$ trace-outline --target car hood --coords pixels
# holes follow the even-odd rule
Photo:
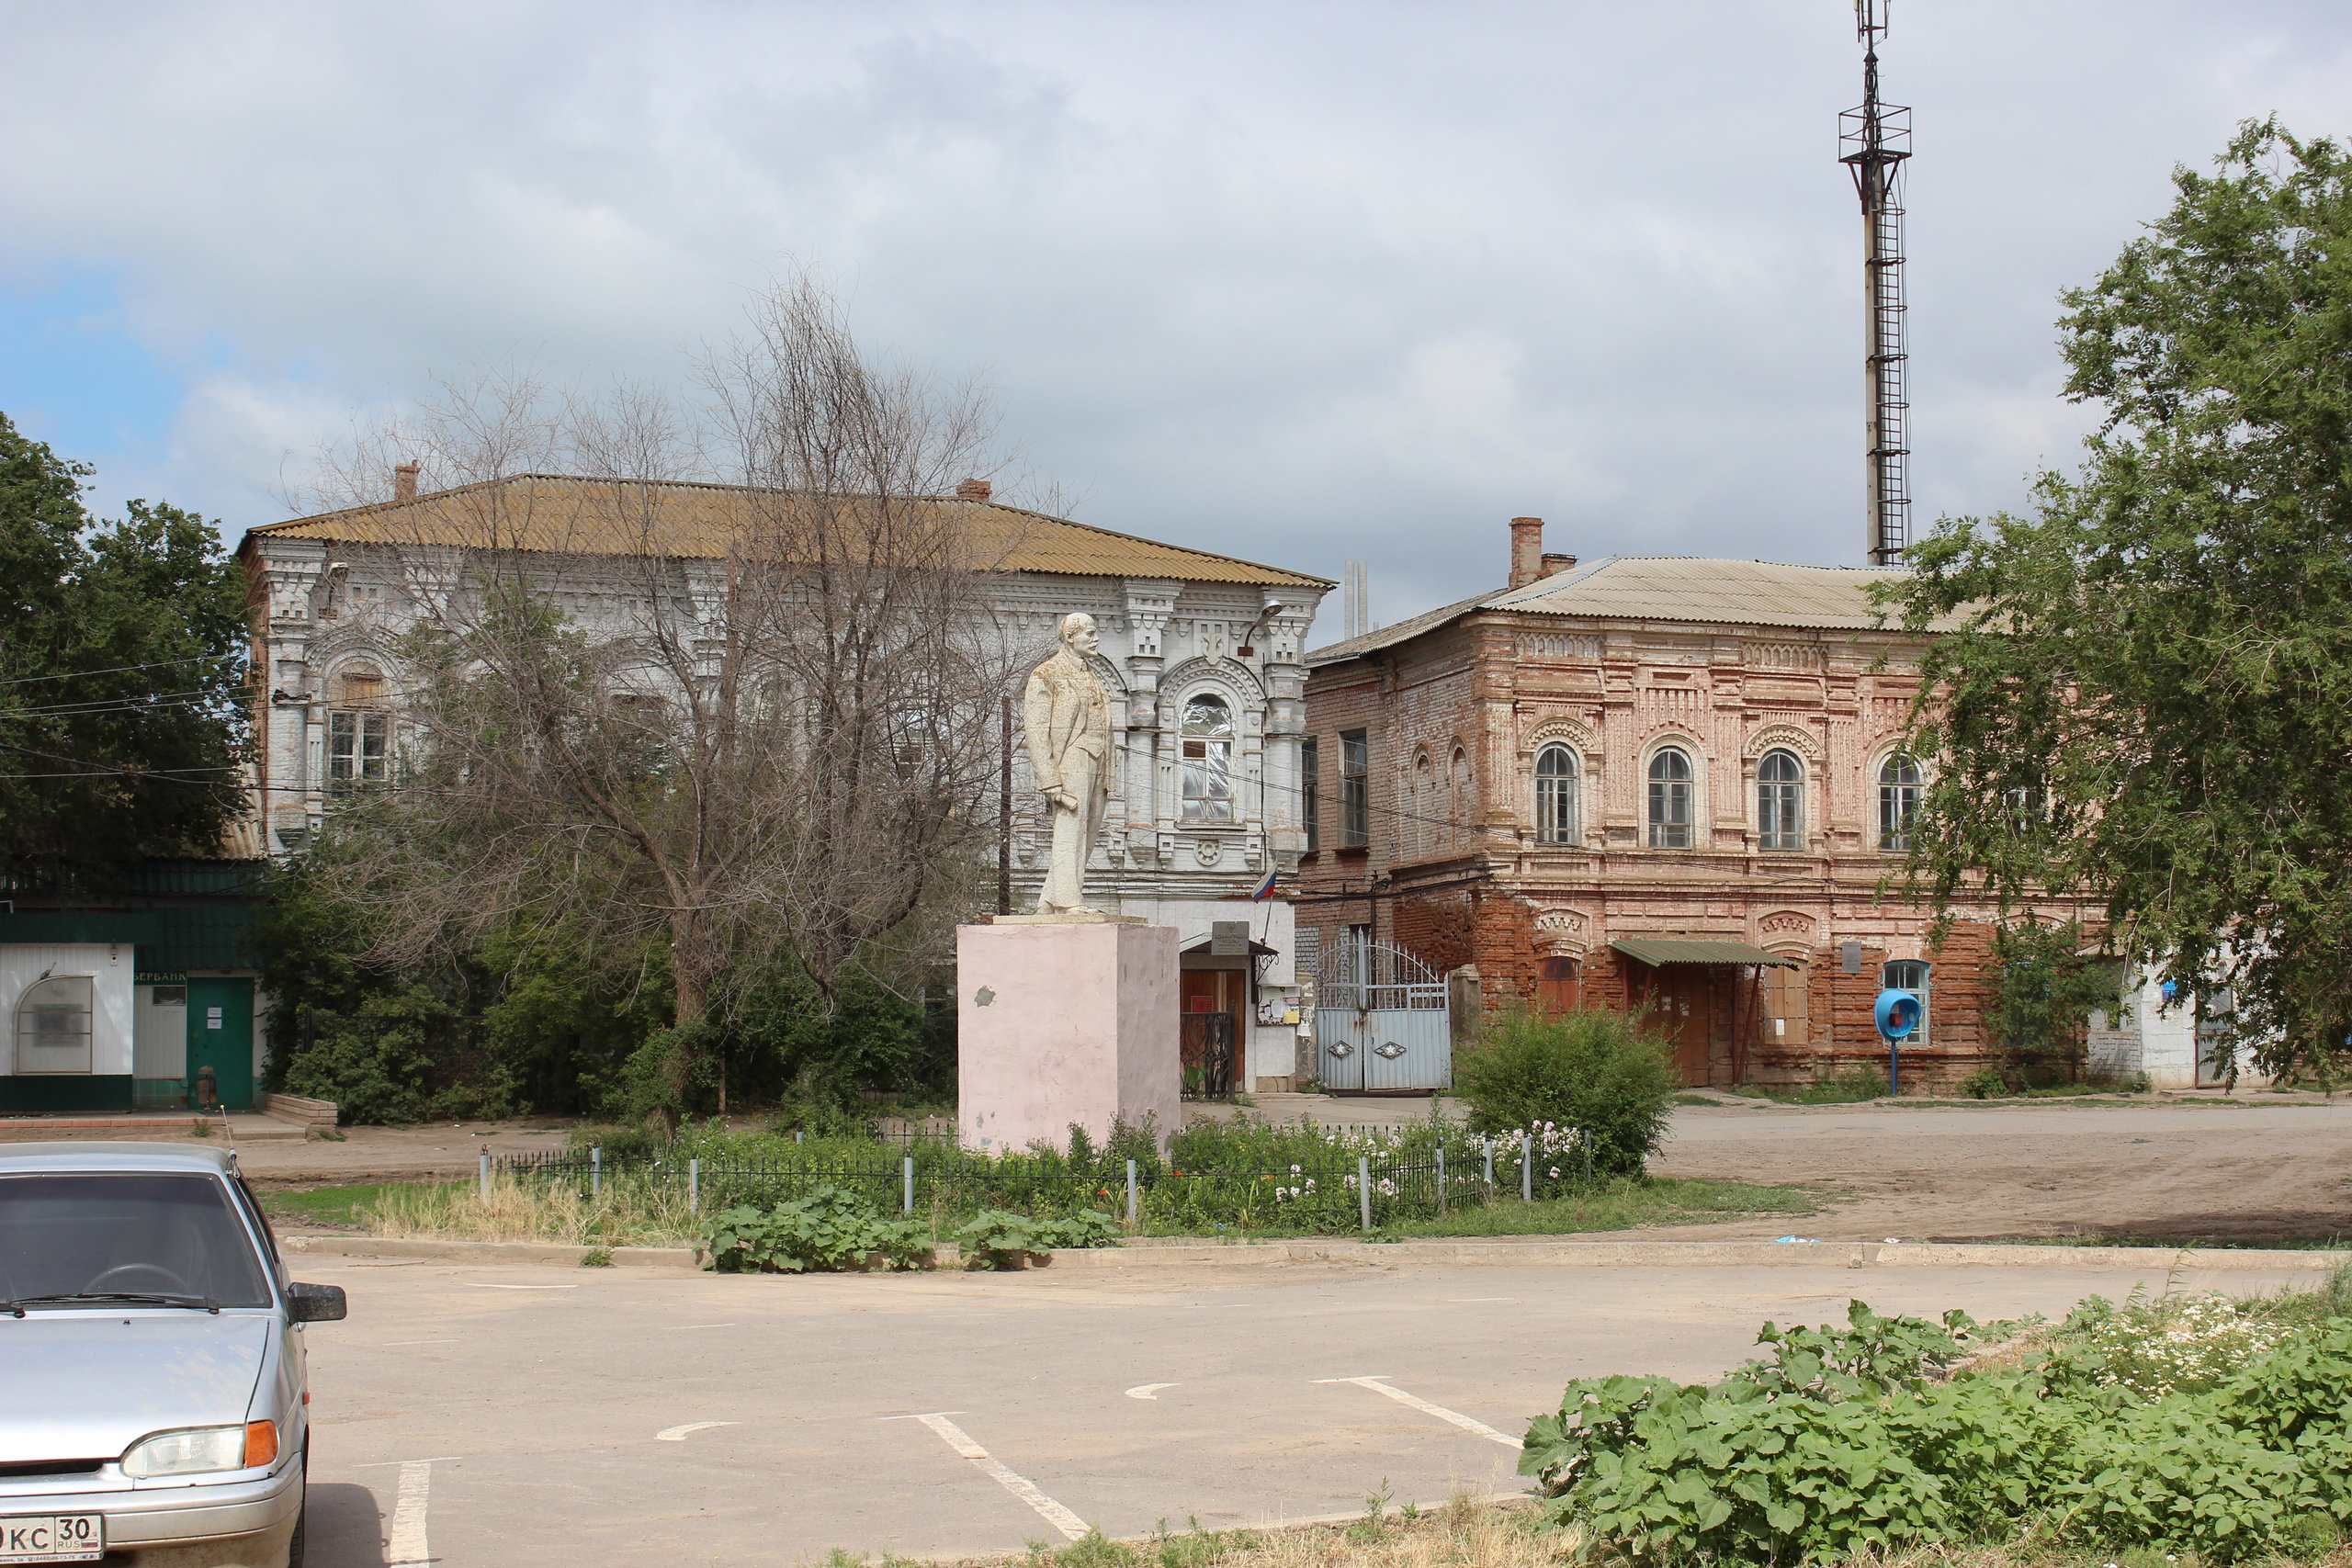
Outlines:
[[[194,1311],[45,1314],[37,1310],[21,1318],[0,1316],[0,1463],[116,1456],[147,1433],[180,1427],[243,1423],[247,1416],[276,1323],[272,1315]]]

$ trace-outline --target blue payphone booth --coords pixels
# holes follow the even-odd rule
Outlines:
[[[1881,992],[1875,1001],[1874,1014],[1877,1029],[1888,1046],[1890,1057],[1890,1095],[1900,1097],[1900,1043],[1917,1031],[1922,1015],[1922,1005],[1918,997],[1907,990],[1889,987]]]

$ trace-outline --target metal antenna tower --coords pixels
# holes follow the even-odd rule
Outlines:
[[[1856,0],[1858,36],[1865,47],[1863,103],[1840,114],[1841,162],[1850,169],[1860,198],[1865,228],[1866,380],[1868,479],[1867,559],[1873,565],[1895,565],[1909,543],[1907,406],[1903,239],[1902,174],[1910,153],[1909,107],[1880,102],[1877,44],[1885,36],[1892,0]]]

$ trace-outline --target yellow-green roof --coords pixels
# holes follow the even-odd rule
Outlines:
[[[251,529],[247,541],[275,537],[315,538],[354,544],[421,545],[571,554],[661,555],[722,558],[759,530],[761,509],[791,501],[782,492],[742,486],[679,481],[628,481],[526,474]],[[978,569],[1329,589],[1329,580],[1129,536],[989,501],[937,496],[901,502],[944,513]],[[850,497],[849,505],[876,504],[871,498]]]

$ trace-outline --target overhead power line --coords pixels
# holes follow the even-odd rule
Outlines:
[[[237,658],[232,655],[201,655],[185,659],[87,671],[62,671],[51,674],[15,678],[0,682],[1,686],[63,680],[78,679],[93,676],[174,667],[193,663],[215,662]]]

